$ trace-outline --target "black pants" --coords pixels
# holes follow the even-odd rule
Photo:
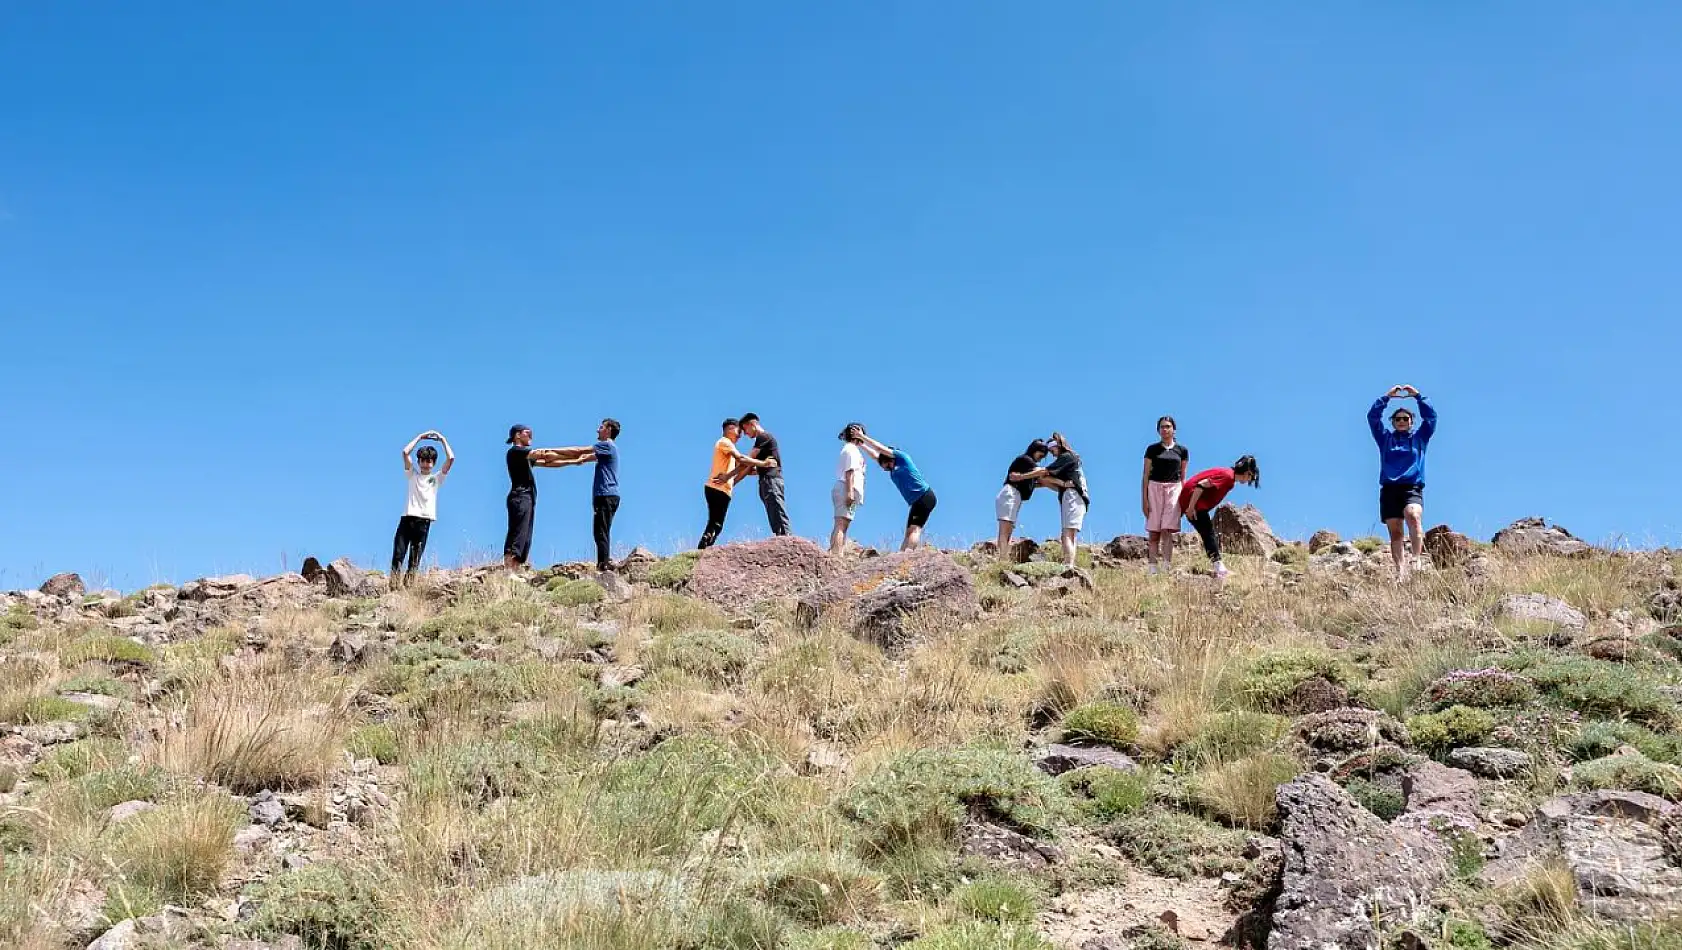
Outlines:
[[[784,483],[780,468],[763,469],[758,476],[758,486],[759,496],[765,508],[771,533],[775,536],[786,536],[792,533],[784,495]]]
[[[611,527],[621,499],[617,496],[596,496],[593,500],[593,532],[596,548],[598,571],[609,571],[612,567],[610,554],[611,548]]]
[[[1212,562],[1219,562],[1222,558],[1210,511],[1198,512],[1191,520],[1202,542],[1204,551]]]
[[[707,485],[705,489],[708,512],[708,520],[697,549],[705,549],[712,546],[723,529],[732,495]]]
[[[408,560],[408,573],[413,574],[419,570],[424,554],[432,521],[421,517],[405,515],[401,517],[395,534],[390,574],[395,575],[400,572],[405,556]]]
[[[511,491],[507,497],[508,527],[504,549],[505,556],[511,557],[520,565],[528,561],[532,539],[535,514],[535,491],[521,489]]]

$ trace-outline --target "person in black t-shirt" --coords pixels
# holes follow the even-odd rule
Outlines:
[[[1041,464],[1051,451],[1046,442],[1036,439],[1030,443],[1025,451],[1010,463],[1004,484],[996,498],[995,506],[998,525],[996,556],[1000,561],[1008,563],[1012,560],[1010,553],[1012,535],[1022,507],[1033,492],[1040,478],[1047,473]]]
[[[1188,468],[1190,450],[1176,441],[1177,426],[1172,416],[1162,416],[1157,425],[1159,440],[1145,448],[1142,481],[1142,506],[1148,534],[1148,573],[1156,574],[1160,557],[1164,571],[1171,571],[1173,553],[1180,522],[1179,494]]]
[[[532,469],[536,467],[552,468],[584,463],[594,458],[594,447],[580,449],[531,448],[532,432],[529,426],[517,424],[510,427],[507,443],[506,463],[511,485],[506,501],[508,525],[504,548],[504,565],[512,573],[528,562],[535,516],[536,484]]]
[[[762,426],[756,413],[749,412],[741,416],[739,421],[742,433],[754,439],[754,445],[748,456],[761,460],[771,460],[773,464],[760,468],[744,464],[738,465],[733,475],[735,483],[757,473],[759,496],[765,508],[770,529],[774,536],[786,536],[792,533],[786,505],[780,445],[776,437]]]

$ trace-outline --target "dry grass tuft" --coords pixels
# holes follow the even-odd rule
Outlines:
[[[182,727],[165,733],[158,749],[158,762],[168,769],[214,782],[241,794],[319,785],[340,755],[349,721],[347,706],[341,698],[325,703],[313,702],[308,680],[296,681],[266,678],[228,680],[203,688],[187,710]]]

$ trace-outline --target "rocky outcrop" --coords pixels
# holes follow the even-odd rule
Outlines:
[[[978,616],[980,604],[971,576],[949,556],[937,550],[923,549],[869,559],[799,600],[796,619],[806,628],[827,617],[841,618],[856,634],[889,649],[901,647],[909,637],[903,620],[914,611],[936,611],[961,620]]]
[[[39,588],[39,592],[44,595],[66,601],[78,600],[87,594],[85,584],[78,574],[66,572],[54,575],[44,582]]]
[[[1059,775],[1079,768],[1098,767],[1128,772],[1138,771],[1138,766],[1130,757],[1114,749],[1081,747],[1053,743],[1037,751],[1033,757],[1035,765],[1042,771],[1052,775]]]
[[[1472,558],[1475,549],[1471,539],[1446,525],[1439,525],[1427,530],[1424,540],[1424,547],[1434,566],[1439,569],[1462,567]]]
[[[1427,830],[1385,824],[1326,777],[1310,773],[1279,787],[1276,800],[1282,819],[1284,866],[1267,950],[1368,950],[1383,942],[1374,921],[1383,921],[1387,929],[1405,925],[1429,906],[1430,895],[1447,876],[1448,848]]]
[[[1467,747],[1452,750],[1447,757],[1448,764],[1484,778],[1495,779],[1511,778],[1522,774],[1532,767],[1534,760],[1530,753],[1514,749],[1482,747]]]
[[[327,566],[324,576],[327,592],[330,597],[364,597],[377,596],[378,592],[377,586],[367,574],[346,558],[340,558],[333,561]]]
[[[1121,535],[1114,538],[1103,546],[1102,551],[1107,557],[1117,560],[1144,560],[1148,558],[1149,542],[1146,537],[1135,535]]]
[[[1604,919],[1638,921],[1673,915],[1682,899],[1682,868],[1673,845],[1676,823],[1682,817],[1677,806],[1654,795],[1637,792],[1604,790],[1556,797],[1543,803],[1532,821],[1520,833],[1504,843],[1498,858],[1487,865],[1481,875],[1485,883],[1499,887],[1522,881],[1537,868],[1552,862],[1563,862],[1577,885],[1579,908]]]
[[[1308,542],[1308,550],[1311,555],[1322,553],[1341,541],[1340,536],[1334,531],[1326,529],[1316,530]]]
[[[1556,525],[1550,526],[1543,518],[1533,517],[1518,520],[1495,534],[1492,540],[1496,548],[1509,555],[1533,555],[1540,554],[1570,557],[1590,556],[1594,550],[1593,546],[1576,538],[1565,528]]]
[[[804,538],[788,536],[715,547],[705,551],[696,563],[688,584],[688,593],[728,609],[744,609],[757,603],[808,593],[819,588],[839,573],[840,567],[821,547]]]
[[[189,582],[181,587],[179,594],[180,599],[197,602],[224,599],[235,596],[257,582],[251,575],[240,574],[205,578]]]
[[[1229,504],[1223,504],[1215,509],[1213,517],[1214,528],[1224,554],[1269,556],[1279,547],[1279,541],[1274,535],[1260,510],[1249,504],[1236,507]]]
[[[1016,564],[1028,563],[1040,550],[1039,542],[1026,538],[1014,538],[1009,545],[1009,562]],[[988,540],[979,542],[971,547],[971,554],[990,559],[996,557],[998,548],[996,541]]]

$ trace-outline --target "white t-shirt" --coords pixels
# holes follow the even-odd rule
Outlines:
[[[439,487],[444,483],[446,476],[436,469],[429,473],[423,474],[416,468],[407,472],[407,499],[405,515],[436,521],[437,495]]]
[[[846,472],[851,471],[856,472],[854,479],[854,486],[862,500],[864,490],[866,466],[863,452],[859,447],[851,443],[845,443],[839,457],[836,477],[838,482],[844,484],[846,479]]]

